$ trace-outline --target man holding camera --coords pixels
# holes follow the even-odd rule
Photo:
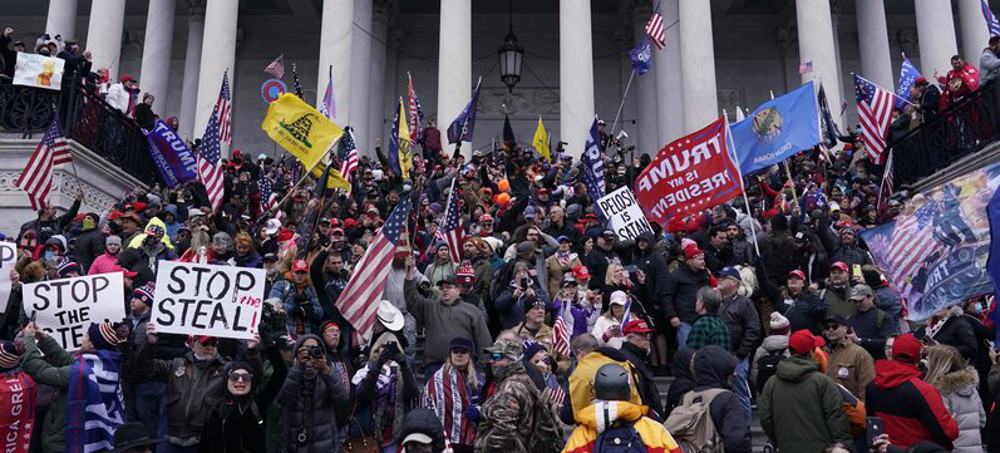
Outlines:
[[[294,260],[290,274],[286,274],[286,278],[275,283],[271,290],[268,299],[280,311],[284,311],[288,317],[287,327],[289,332],[298,336],[313,333],[315,328],[323,318],[324,312],[309,278],[309,266],[305,260]]]

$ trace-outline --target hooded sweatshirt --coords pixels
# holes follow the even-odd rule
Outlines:
[[[880,360],[875,363],[876,378],[867,387],[866,409],[869,415],[881,417],[884,422],[885,433],[888,434],[894,445],[907,447],[918,441],[929,441],[951,450],[953,441],[959,436],[959,427],[946,408],[938,390],[929,384],[921,380],[921,373],[915,365],[893,360]]]
[[[728,453],[751,452],[751,445],[749,435],[750,426],[744,416],[738,397],[732,391],[722,393],[713,399],[710,405],[710,414],[716,429],[723,441],[724,450]],[[709,389],[730,389],[730,379],[734,374],[736,363],[735,358],[721,347],[714,345],[709,345],[698,350],[694,355],[693,369],[695,378],[695,384],[694,391],[703,391]]]

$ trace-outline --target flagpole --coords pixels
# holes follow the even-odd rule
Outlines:
[[[302,184],[308,177],[312,173],[312,169],[306,169],[303,175],[295,185],[273,206],[265,212],[269,215],[275,208],[280,209],[280,207]],[[338,144],[343,136],[343,134],[333,141],[324,152],[319,161],[323,161],[334,147]]]
[[[754,220],[745,187],[741,167],[732,137],[727,115],[724,108],[723,115],[725,119],[725,125],[727,137],[727,143],[730,147],[730,153],[734,161],[741,188],[742,196],[743,194],[745,208],[750,219],[750,225],[751,235],[756,253],[759,257],[760,252],[754,225]]]
[[[795,205],[798,205],[798,197],[795,189],[795,185],[790,168],[788,164],[788,161],[791,157],[784,159],[783,163],[786,173],[792,192]],[[773,90],[768,90],[772,101],[775,99],[774,95]]]
[[[612,127],[610,137],[614,137],[616,126],[621,114],[623,107],[625,101],[632,82],[634,77],[636,73],[635,69],[633,68],[621,99],[620,104],[617,110],[616,115]]]

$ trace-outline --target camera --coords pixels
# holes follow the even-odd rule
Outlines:
[[[528,278],[522,278],[520,282],[520,284],[522,291],[526,291],[527,290],[529,285]]]
[[[322,347],[318,346],[311,346],[308,351],[309,355],[314,358],[320,358],[324,355]]]

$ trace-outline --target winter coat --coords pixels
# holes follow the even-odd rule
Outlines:
[[[989,48],[985,48],[982,53],[979,63],[980,77],[980,85],[984,85],[997,79],[1000,78],[1000,57]]]
[[[520,297],[514,297],[515,284],[512,280],[502,291],[499,295],[494,304],[501,321],[501,325],[503,329],[509,329],[524,321],[524,294]],[[538,281],[532,278],[529,285],[535,292],[535,298],[543,300],[548,304],[549,299],[547,293],[542,288]]]
[[[551,427],[537,417],[542,411],[550,411],[553,423],[556,418],[550,402],[542,396],[530,378],[521,362],[514,362],[495,377],[494,385],[495,391],[482,405],[479,430],[475,443],[475,451],[483,453],[551,453],[539,446],[556,442],[561,443],[562,431],[550,431]],[[536,408],[537,404],[545,407]]]
[[[724,299],[718,313],[719,318],[723,320],[729,329],[732,342],[732,351],[737,358],[741,360],[749,357],[755,350],[762,336],[762,329],[760,317],[754,304],[747,297],[737,294]]]
[[[751,449],[749,420],[745,419],[739,398],[732,391],[722,393],[713,399],[710,405],[710,415],[717,431],[722,440],[725,452],[730,453],[749,453]],[[692,367],[695,378],[695,384],[694,391],[701,391],[709,389],[729,389],[730,378],[734,373],[737,361],[730,354],[718,346],[710,345],[699,350],[695,353]]]
[[[791,258],[795,254],[794,238],[786,231],[773,231],[759,237],[759,246],[765,269],[770,280],[776,282],[780,282],[785,281],[789,272],[795,268],[795,264]]]
[[[44,429],[38,430],[34,435],[41,437],[41,452],[46,453],[64,453],[66,449],[67,397],[66,390],[69,384],[73,355],[64,350],[52,337],[46,337],[37,341],[32,337],[23,338],[26,351],[22,358],[22,369],[34,379],[37,385],[48,385],[56,388],[57,392],[56,397],[45,416],[44,421],[35,420],[43,423]]]
[[[620,350],[628,359],[633,365],[638,373],[638,383],[636,384],[641,398],[644,405],[648,406],[651,412],[647,414],[652,418],[658,421],[663,421],[666,417],[662,405],[660,394],[655,381],[655,376],[647,359],[649,353],[628,342],[624,342]]]
[[[555,295],[559,293],[560,288],[564,275],[571,272],[574,267],[581,266],[582,262],[576,253],[570,252],[565,266],[561,264],[558,254],[561,252],[557,252],[546,259],[546,265],[548,276],[548,291],[550,295]]]
[[[976,371],[973,367],[969,366],[960,370],[946,374],[933,384],[941,393],[946,408],[949,414],[953,414],[959,429],[959,437],[954,440],[954,453],[978,453],[983,451],[980,430],[986,426],[987,418],[978,390],[979,379]]]
[[[607,313],[598,317],[591,332],[597,339],[599,344],[602,346],[608,346],[616,349],[620,348],[624,340],[624,336],[612,337],[605,337],[604,334],[606,333],[607,329],[614,325],[620,325],[621,322],[611,317],[610,313]]]
[[[349,389],[345,388],[334,373],[323,375],[315,370],[309,371],[296,360],[278,394],[277,402],[281,405],[281,415],[278,430],[279,434],[278,451],[282,453],[304,453],[337,452],[340,447],[339,431],[337,424],[337,412],[346,409],[349,403]],[[316,335],[301,335],[296,343],[294,350],[298,350],[306,339],[315,339],[326,353],[325,343]],[[299,442],[299,436],[305,434],[305,442]]]
[[[838,384],[844,387],[859,399],[866,400],[866,387],[874,378],[874,365],[871,357],[866,350],[846,339],[837,344],[832,346],[827,363],[826,374]]]
[[[694,378],[691,372],[691,361],[695,351],[690,349],[678,349],[675,354],[671,366],[671,371],[674,378],[668,389],[667,398],[665,405],[665,413],[669,414],[677,406],[681,404],[684,394],[694,389]]]
[[[847,319],[847,324],[859,338],[861,346],[875,359],[885,358],[884,351],[886,339],[897,334],[899,325],[897,321],[884,311],[876,306],[873,306],[866,311],[859,311]]]
[[[780,362],[774,377],[765,384],[758,400],[761,427],[783,453],[808,453],[821,451],[832,443],[840,442],[850,446],[853,442],[842,398],[837,386],[829,377],[819,372],[819,364],[810,358],[795,355]]]
[[[74,255],[77,262],[84,271],[89,270],[92,264],[105,250],[105,238],[100,229],[95,228],[84,232],[76,238],[74,249]]]
[[[594,451],[596,440],[604,430],[620,420],[631,425],[639,435],[643,446],[647,452],[680,453],[681,449],[661,423],[643,415],[643,407],[624,401],[611,401],[605,402],[597,401],[589,407],[580,411],[579,422],[571,434],[563,452],[568,453],[589,453]],[[602,415],[608,417],[599,420]]]
[[[839,289],[829,285],[820,291],[819,298],[825,302],[827,314],[837,314],[847,318],[856,313],[856,307],[853,302],[849,299],[851,289],[848,285]]]
[[[482,314],[477,307],[457,299],[449,306],[439,300],[426,298],[419,294],[415,280],[405,280],[404,291],[408,311],[415,317],[418,328],[425,328],[425,363],[444,363],[448,358],[451,340],[459,336],[471,340],[475,347],[474,351],[479,352],[492,344],[491,337]],[[483,363],[488,362],[488,354],[483,354]]]
[[[959,435],[959,427],[950,415],[938,390],[920,379],[921,373],[916,366],[894,360],[880,360],[875,363],[876,375],[874,381],[868,384],[866,392],[866,407],[868,415],[882,417],[884,425],[884,431],[896,446],[907,447],[918,441],[930,441],[950,450],[953,442]]]
[[[93,275],[114,272],[118,267],[118,255],[112,255],[106,252],[95,258],[87,271],[87,275]]]
[[[267,299],[275,299],[279,300],[288,316],[287,327],[291,334],[311,334],[315,326],[324,319],[324,312],[315,290],[307,281],[300,290],[291,279],[290,272],[285,278],[275,283]],[[305,298],[302,304],[297,303],[296,298],[301,295]]]
[[[763,356],[781,351],[785,357],[789,357],[788,345],[789,335],[770,335],[765,337],[761,345],[757,349],[750,364],[751,368],[748,377],[748,382],[752,383],[756,383],[758,374],[758,362]]]
[[[796,296],[791,296],[787,294],[787,290],[783,292],[785,303],[787,308],[784,314],[789,320],[790,324],[790,331],[793,332],[804,329],[808,329],[813,335],[821,335],[823,328],[822,323],[827,311],[828,306],[826,302],[808,289],[804,289],[801,293]]]
[[[974,360],[978,352],[978,347],[975,339],[975,335],[970,324],[965,318],[961,308],[954,306],[945,319],[940,321],[945,323],[932,337],[937,343],[954,347],[968,361]],[[922,332],[927,332],[927,328],[922,328]]]
[[[696,272],[689,266],[683,264],[668,276],[663,294],[663,308],[668,320],[676,315],[682,322],[692,323],[696,317],[695,305],[697,290],[709,284],[709,274],[706,269]]]
[[[900,295],[887,285],[883,285],[875,289],[876,298],[875,305],[890,315],[892,322],[897,323],[902,319],[903,303]]]
[[[108,89],[108,92],[105,98],[105,101],[124,115],[130,116],[134,111],[134,107],[135,103],[132,95],[123,83],[112,84]]]

